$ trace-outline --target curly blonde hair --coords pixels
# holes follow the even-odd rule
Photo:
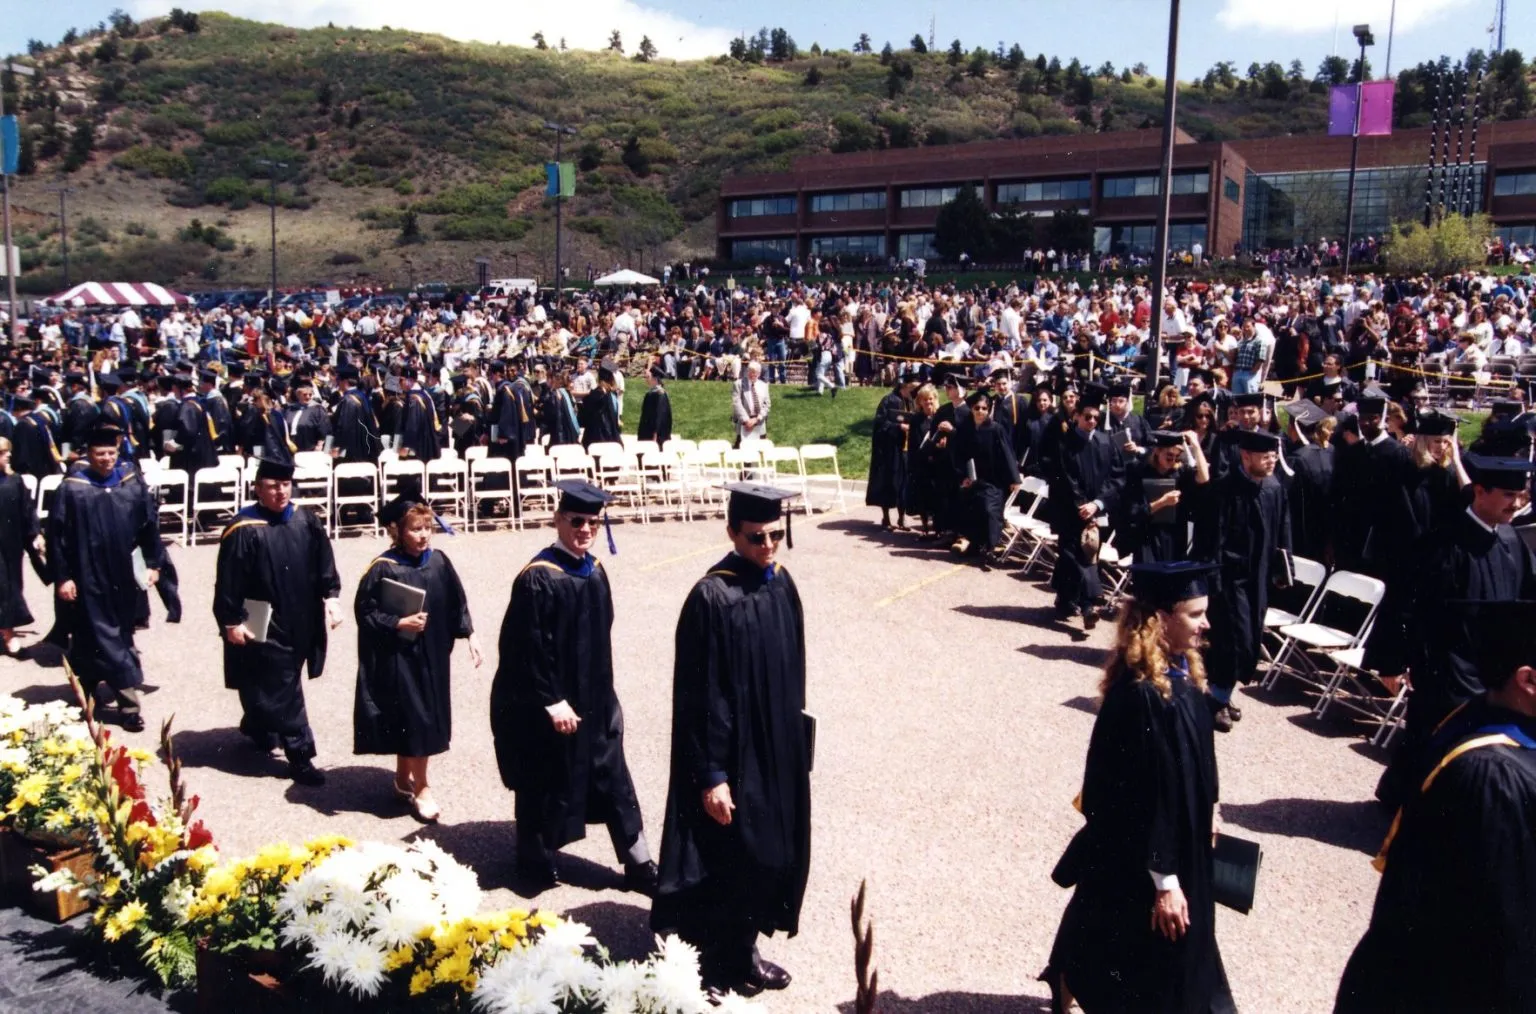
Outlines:
[[[1115,649],[1105,669],[1099,688],[1100,700],[1120,679],[1144,680],[1151,683],[1165,701],[1172,697],[1172,683],[1167,674],[1168,666],[1164,625],[1157,608],[1132,600],[1123,607],[1117,628]],[[1198,690],[1204,691],[1206,676],[1200,652],[1192,649],[1186,655],[1190,678]]]

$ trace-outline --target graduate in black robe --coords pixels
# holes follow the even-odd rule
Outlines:
[[[540,402],[539,415],[539,428],[550,436],[550,446],[575,444],[579,442],[579,430],[578,409],[568,388],[568,376],[562,373],[557,375]]]
[[[1193,498],[1195,488],[1210,481],[1209,467],[1193,432],[1148,431],[1150,453],[1127,462],[1123,491],[1113,523],[1117,551],[1140,562],[1163,562],[1185,559],[1188,549],[1188,523],[1190,507],[1183,503],[1186,497]],[[1193,466],[1183,463],[1186,453],[1194,458]]]
[[[1377,787],[1377,797],[1395,807],[1411,793],[1424,772],[1427,746],[1437,726],[1459,705],[1483,692],[1475,659],[1475,631],[1463,619],[1446,613],[1446,599],[1496,600],[1536,598],[1536,558],[1509,523],[1534,467],[1526,458],[1505,459],[1468,455],[1465,463],[1472,479],[1472,505],[1423,539],[1410,554],[1416,564],[1407,593],[1395,601],[1401,613],[1381,620],[1400,632],[1400,637],[1381,646],[1378,672],[1393,678],[1407,671],[1413,686],[1406,706],[1404,730],[1397,751]]]
[[[1439,1014],[1443,1012],[1536,1012],[1536,815],[1536,600],[1445,603],[1473,633],[1474,663],[1486,692],[1470,701],[1435,735],[1425,773],[1404,803],[1375,863],[1382,876],[1368,929],[1345,966],[1334,1009],[1339,1014]]]
[[[1147,418],[1133,411],[1131,384],[1123,382],[1107,384],[1107,399],[1103,429],[1121,449],[1128,459],[1143,454],[1151,449],[1153,428]]]
[[[1072,414],[1072,424],[1051,444],[1046,463],[1050,492],[1046,506],[1052,531],[1058,536],[1058,554],[1051,580],[1057,613],[1064,616],[1082,615],[1087,629],[1097,626],[1097,601],[1102,593],[1098,562],[1100,519],[1113,518],[1123,491],[1125,468],[1118,446],[1098,429],[1103,400],[1103,390],[1091,388],[1083,393]]]
[[[1016,434],[1016,444],[1022,442],[1024,449],[1019,458],[1022,474],[1044,478],[1045,447],[1048,435],[1054,426],[1058,430],[1060,421],[1055,411],[1053,381],[1047,376],[1042,376],[1037,382],[1030,406],[1025,418],[1021,423],[1021,431]]]
[[[381,510],[378,519],[390,529],[394,545],[372,562],[360,582],[353,605],[358,628],[358,669],[354,708],[354,752],[358,754],[393,754],[398,758],[393,787],[419,820],[435,824],[442,811],[429,791],[428,757],[448,751],[451,735],[450,661],[455,639],[468,639],[470,659],[477,668],[483,662],[463,587],[449,558],[429,545],[436,520],[431,508],[410,496],[401,496]],[[394,584],[422,590],[423,605],[413,612],[403,612],[394,596],[402,592]]]
[[[489,456],[515,460],[526,450],[521,439],[521,414],[524,410],[511,379],[506,376],[507,366],[502,360],[494,360],[488,365],[493,391],[492,401],[486,416],[486,425],[494,430],[489,441]]]
[[[1240,465],[1203,488],[1195,514],[1193,557],[1219,566],[1211,578],[1211,632],[1205,657],[1210,676],[1209,691],[1215,710],[1215,729],[1230,732],[1233,722],[1241,719],[1241,709],[1231,703],[1236,685],[1252,681],[1255,674],[1271,584],[1289,584],[1287,558],[1291,549],[1289,514],[1284,489],[1273,473],[1278,462],[1279,438],[1264,431],[1241,431],[1239,436]]]
[[[664,385],[666,371],[660,366],[652,366],[648,374],[649,387],[643,399],[637,433],[638,440],[653,440],[661,447],[672,438],[672,413],[669,396]]]
[[[937,430],[938,395],[931,386],[924,385],[916,394],[918,411],[912,418],[907,436],[906,480],[902,495],[903,510],[908,515],[919,518],[924,539],[936,537],[935,519],[941,503],[954,479],[954,469],[949,453]]]
[[[871,456],[865,500],[866,505],[880,507],[882,511],[881,527],[889,529],[891,525],[890,511],[894,508],[898,513],[897,528],[905,528],[902,494],[906,480],[906,458],[909,447],[911,394],[918,384],[918,378],[910,375],[898,380],[897,385],[881,399],[876,411],[871,442]]]
[[[644,833],[641,813],[624,752],[624,717],[614,688],[611,631],[614,614],[610,584],[601,563],[589,551],[610,495],[588,482],[563,480],[555,522],[558,542],[537,554],[515,579],[500,634],[498,666],[491,691],[490,720],[502,783],[516,793],[517,870],[524,883],[538,890],[559,883],[553,852],[585,837],[587,824],[604,823],[624,869],[626,888],[647,894],[654,890],[656,870]]]
[[[579,421],[582,428],[581,442],[584,448],[590,448],[593,444],[606,442],[617,443],[622,441],[619,418],[614,396],[615,384],[613,371],[607,367],[599,367],[599,384],[583,398],[579,410]]]
[[[293,387],[295,402],[289,406],[285,416],[285,421],[291,441],[298,451],[324,450],[324,440],[332,435],[330,414],[322,403],[314,400],[314,383],[306,378],[296,382]]]
[[[71,372],[64,375],[64,383],[68,398],[63,409],[59,443],[69,445],[71,455],[84,458],[87,439],[96,426],[101,411],[89,394],[88,378],[83,373]]]
[[[18,396],[12,402],[12,411],[18,416],[12,439],[14,444],[12,467],[19,474],[30,475],[40,480],[50,475],[58,475],[62,470],[62,457],[45,416],[36,409],[36,402],[30,398]]]
[[[1330,540],[1334,450],[1329,444],[1317,442],[1319,427],[1328,414],[1312,402],[1303,400],[1285,406],[1296,443],[1284,452],[1289,471],[1281,473],[1282,484],[1286,487],[1287,503],[1291,516],[1292,547],[1295,555],[1321,563],[1326,560]]]
[[[960,477],[960,493],[956,508],[957,530],[968,545],[956,544],[957,551],[979,555],[983,571],[999,563],[996,553],[1002,542],[1003,514],[1009,495],[1022,483],[1007,431],[991,419],[991,403],[984,391],[975,391],[966,399],[971,411],[971,425],[953,435],[949,443],[953,464]]]
[[[966,379],[962,373],[949,373],[942,382],[947,401],[938,407],[932,421],[934,446],[943,452],[942,459],[936,460],[935,477],[934,530],[939,533],[958,533],[961,526],[960,507],[960,481],[964,470],[957,470],[952,450],[957,443],[970,439],[967,435],[974,427],[971,412],[966,403]]]
[[[238,434],[235,425],[234,416],[225,397],[218,388],[219,375],[211,369],[204,369],[199,372],[199,386],[200,400],[211,426],[213,435],[212,440],[216,453],[221,455],[237,453]]]
[[[334,428],[334,449],[339,462],[376,462],[382,447],[380,424],[369,393],[356,385],[359,375],[356,367],[349,364],[343,364],[337,367],[336,373],[341,392],[335,411]]]
[[[144,727],[139,711],[139,696],[144,677],[134,640],[139,588],[134,573],[134,550],[140,551],[149,585],[157,581],[162,548],[153,498],[132,464],[117,461],[123,432],[102,426],[87,436],[86,458],[65,477],[47,520],[47,557],[56,585],[57,631],[67,639],[67,659],[85,688],[96,694],[99,704],[117,703],[123,727],[136,732]]]
[[[23,559],[31,555],[36,560],[41,545],[39,524],[33,496],[20,475],[9,470],[9,462],[12,452],[8,442],[0,438],[0,653],[12,654],[14,630],[33,622],[33,617],[25,601],[23,583]]]
[[[788,518],[782,519],[782,501],[796,494],[761,486],[732,485],[726,527],[735,548],[695,585],[684,604],[676,632],[671,760],[660,882],[650,921],[656,933],[674,933],[701,950],[701,976],[706,986],[748,995],[789,985],[789,973],[757,956],[756,936],[780,931],[796,935],[810,865],[810,742],[806,714],[804,612],[794,580],[775,560],[778,539],[787,536]]]
[[[1086,820],[1051,875],[1057,885],[1074,888],[1042,979],[1051,986],[1054,1011],[1064,1013],[1072,999],[1088,1014],[1107,1012],[1178,1014],[1226,1014],[1235,1010],[1215,934],[1215,905],[1212,883],[1215,814],[1219,785],[1211,714],[1202,691],[1204,676],[1198,645],[1209,625],[1205,611],[1216,593],[1201,580],[1209,565],[1185,561],[1132,566],[1132,601],[1122,614],[1115,652],[1101,684],[1102,702],[1093,727],[1078,807]],[[1155,657],[1127,658],[1133,639],[1138,648],[1156,645]]]
[[[1006,368],[998,368],[990,374],[993,390],[991,418],[1005,431],[1016,460],[1021,458],[1027,446],[1026,426],[1028,415],[1028,401],[1013,389],[1013,372]]]
[[[216,567],[213,612],[224,641],[223,651],[225,686],[238,691],[243,712],[240,729],[259,750],[284,749],[294,781],[308,785],[324,784],[324,774],[314,765],[315,743],[305,707],[301,670],[314,679],[322,674],[327,650],[327,628],[338,627],[343,616],[338,598],[341,584],[324,524],[311,512],[296,509],[291,502],[293,466],[263,459],[258,468],[254,489],[257,502],[241,510],[222,533]],[[253,639],[247,602],[270,605],[270,621],[265,642]]]
[[[416,386],[415,377],[407,372],[400,377],[403,402],[396,434],[400,457],[426,461],[436,460],[440,454],[441,420],[431,395]]]
[[[171,467],[185,471],[190,479],[201,469],[218,465],[218,454],[209,418],[200,400],[192,390],[193,384],[189,375],[177,375],[173,380],[177,403],[174,430],[174,447],[161,444],[171,458]]]
[[[1332,562],[1337,568],[1360,572],[1386,579],[1390,562],[1404,549],[1374,535],[1381,518],[1380,505],[1395,495],[1410,464],[1410,452],[1383,428],[1384,397],[1361,397],[1357,403],[1361,439],[1338,450],[1334,461],[1333,510],[1334,517]]]

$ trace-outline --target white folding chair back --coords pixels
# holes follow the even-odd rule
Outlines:
[[[465,449],[463,457],[468,462],[487,458],[489,455],[489,448],[484,445],[475,445]]]
[[[21,477],[23,485],[27,492],[29,498],[35,503],[37,498],[38,480],[36,477],[30,474],[23,473]]]
[[[781,488],[786,488],[799,493],[804,497],[806,491],[803,466],[799,449],[792,446],[779,447],[770,445],[762,448],[762,470],[764,479]]]
[[[35,492],[38,518],[40,522],[45,521],[51,512],[53,500],[63,480],[63,476],[58,474],[44,476],[38,484]]]
[[[515,460],[513,465],[516,487],[518,527],[538,518],[551,516],[558,501],[558,490],[553,486],[554,458],[525,455]]]
[[[800,448],[805,486],[805,504],[807,513],[811,513],[817,505],[813,501],[814,490],[830,490],[830,498],[822,509],[829,509],[834,501],[838,510],[846,509],[845,491],[837,459],[837,448],[831,444],[808,444]]]
[[[439,514],[466,520],[469,516],[467,501],[468,471],[466,463],[456,458],[439,458],[427,463],[423,488],[423,497]]]
[[[644,491],[644,483],[637,455],[626,451],[611,452],[594,456],[594,469],[597,484],[614,497],[614,505],[627,504],[644,523],[648,523]]]
[[[568,479],[585,479],[590,481],[594,479],[595,460],[585,453],[579,455],[565,454],[553,459],[553,473],[556,481]]]
[[[483,457],[468,460],[468,472],[469,488],[468,493],[470,526],[472,531],[477,531],[481,520],[485,515],[485,504],[504,503],[507,509],[506,519],[510,524],[515,518],[515,491],[511,459]],[[498,480],[491,483],[492,489],[487,486],[487,479]]]
[[[652,449],[640,455],[640,470],[647,502],[647,515],[656,510],[664,514],[675,512],[680,519],[687,520],[687,488],[682,479],[681,461],[677,454]]]
[[[579,444],[558,444],[549,447],[547,451],[549,456],[557,460],[568,457],[583,458],[588,457],[588,451]]]
[[[402,491],[402,482],[408,483],[413,480],[418,490],[425,490],[425,470],[423,462],[418,459],[396,459],[388,461],[381,460],[381,487],[380,498],[381,502],[388,502],[399,496]]]
[[[310,451],[300,451],[294,454],[294,465],[296,469],[319,470],[330,470],[333,463],[331,456],[323,451],[308,450]]]
[[[328,534],[332,531],[333,508],[331,483],[332,471],[329,462],[323,467],[298,466],[296,457],[296,467],[293,475],[291,501],[297,507],[311,509],[322,521]]]
[[[1304,557],[1293,557],[1294,586],[1308,588],[1308,595],[1299,613],[1294,613],[1272,606],[1267,608],[1264,621],[1265,632],[1272,632],[1281,627],[1310,620],[1321,597],[1321,591],[1327,579],[1327,566],[1321,563]]]
[[[1385,590],[1385,584],[1377,578],[1348,571],[1336,571],[1329,576],[1318,594],[1312,610],[1313,619],[1277,628],[1283,642],[1263,681],[1263,686],[1272,688],[1282,674],[1292,675],[1319,688],[1327,688],[1328,681],[1308,656],[1309,652],[1326,653],[1363,645],[1372,627]],[[1349,631],[1331,627],[1314,620],[1330,596],[1348,598],[1365,607],[1363,618],[1355,631]]]
[[[594,459],[610,455],[625,453],[625,447],[621,442],[613,441],[601,441],[592,443],[585,451]]]
[[[341,462],[336,465],[332,473],[334,514],[332,529],[334,533],[351,528],[366,527],[376,535],[380,532],[377,514],[379,503],[380,478],[378,469],[368,462]],[[358,512],[366,515],[367,521],[357,524],[342,524],[348,507],[368,509]],[[362,487],[366,482],[366,492]]]
[[[758,448],[745,446],[739,448],[727,449],[722,454],[719,477],[724,482],[757,481],[759,477],[757,474],[762,462],[761,452]]]
[[[235,468],[215,466],[198,470],[190,479],[190,498],[192,502],[193,522],[199,527],[203,526],[205,513],[229,516],[222,519],[226,521],[243,507],[241,491],[243,477]]]
[[[675,437],[668,440],[662,448],[663,451],[679,454],[688,451],[697,450],[698,446],[697,442],[689,439]]]
[[[231,467],[243,471],[246,464],[246,459],[244,455],[238,454],[220,454],[218,457],[218,465],[225,467]]]
[[[637,455],[660,451],[660,445],[654,440],[642,440],[625,436],[625,446],[627,450]]]
[[[152,472],[142,472],[144,483],[155,496],[157,519],[162,519],[167,515],[179,520],[181,529],[180,542],[184,547],[190,544],[191,515],[189,481],[186,471],[178,469],[157,468]]]
[[[439,459],[456,460],[460,458],[458,450],[451,445],[440,448],[438,457]]]
[[[684,451],[678,455],[679,469],[676,477],[682,485],[686,508],[690,516],[695,507],[702,513],[713,513],[724,504],[723,490],[718,489],[715,473],[719,467],[720,454],[701,448]]]
[[[720,439],[706,439],[698,443],[696,450],[713,455],[717,458],[726,451],[732,449],[731,441]]]

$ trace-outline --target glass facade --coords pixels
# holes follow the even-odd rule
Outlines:
[[[1493,233],[1501,239],[1507,249],[1513,244],[1517,244],[1523,247],[1527,246],[1536,245],[1536,222],[1495,227]]]
[[[1144,175],[1108,177],[1101,180],[1101,197],[1108,199],[1155,196],[1160,192],[1159,175]],[[1176,172],[1172,179],[1172,191],[1174,195],[1195,195],[1209,193],[1210,173],[1204,170],[1191,172]]]
[[[814,213],[844,211],[882,210],[886,209],[886,194],[884,190],[873,191],[831,194],[819,194],[811,196],[810,212]]]
[[[1084,178],[1022,183],[1008,183],[997,185],[997,204],[1066,200],[1089,200],[1091,196],[1091,179]]]
[[[1524,172],[1508,172],[1496,174],[1493,196],[1536,195],[1536,171],[1526,171]]]
[[[1094,246],[1096,251],[1101,253],[1150,255],[1154,252],[1156,240],[1156,223],[1128,223],[1102,226],[1096,226],[1094,230]],[[1205,222],[1171,222],[1169,229],[1169,253],[1190,251],[1195,243],[1199,243],[1203,250],[1208,249],[1206,239],[1207,227]]]
[[[830,257],[836,255],[855,258],[874,257],[884,257],[885,251],[884,234],[873,234],[818,236],[810,239],[810,251],[813,256]]]
[[[1229,177],[1223,176],[1224,194],[1225,198],[1234,203],[1239,203],[1241,191],[1239,185],[1236,181]]]
[[[903,189],[900,193],[900,207],[906,208],[925,207],[939,207],[954,199],[961,187],[957,186],[918,188]],[[976,187],[979,195],[980,187]]]
[[[929,261],[940,260],[935,244],[935,233],[929,232],[899,234],[897,238],[897,257],[903,261],[912,258],[919,258]]]
[[[734,218],[787,215],[796,214],[798,201],[794,195],[776,197],[741,199],[732,200],[729,205],[729,217]]]
[[[1248,172],[1244,209],[1242,246],[1246,249],[1287,248],[1324,239],[1341,239],[1347,228],[1349,171],[1345,169],[1260,175]],[[1425,209],[1428,168],[1421,165],[1361,169],[1356,173],[1354,227],[1356,237],[1385,236],[1393,223],[1421,220]],[[1487,169],[1486,163],[1450,166],[1435,175],[1435,201],[1471,212],[1481,207]]]
[[[796,254],[796,241],[791,237],[736,239],[731,241],[731,260],[736,263],[751,264],[769,263],[781,265],[786,257],[793,258]]]

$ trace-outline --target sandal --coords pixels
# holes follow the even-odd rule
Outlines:
[[[441,810],[435,800],[424,791],[422,795],[413,796],[411,802],[411,810],[416,819],[424,823],[431,824],[437,823],[441,815]]]
[[[393,781],[393,788],[396,795],[402,800],[408,803],[413,803],[415,798],[415,793],[413,789],[408,787],[402,787],[398,781]]]

